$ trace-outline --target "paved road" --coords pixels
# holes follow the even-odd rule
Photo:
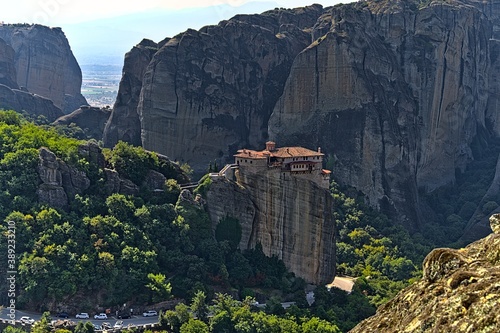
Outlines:
[[[95,324],[100,326],[105,322],[111,324],[112,326],[119,320],[123,320],[124,327],[130,324],[140,326],[154,324],[158,322],[158,316],[150,317],[134,316],[129,319],[116,319],[113,315],[106,320],[95,320],[92,315],[90,319],[83,319],[69,318],[70,320],[78,323],[79,321],[85,322],[89,321]],[[39,320],[41,318],[41,314],[31,312],[16,310],[15,315],[16,321],[23,316],[29,316],[35,320]],[[9,316],[9,309],[0,310],[0,319],[11,320]],[[60,319],[55,317],[55,314],[52,318],[53,320]]]
[[[336,276],[338,277],[335,277],[333,282],[327,285],[328,288],[335,287],[345,291],[348,293],[351,293],[356,280],[356,278],[348,277],[342,277]]]

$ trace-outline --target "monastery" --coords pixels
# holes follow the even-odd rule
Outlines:
[[[276,147],[275,142],[267,141],[265,150],[260,151],[245,149],[238,150],[235,156],[235,163],[225,167],[219,174],[224,176],[229,179],[234,178],[234,171],[255,173],[268,172],[281,172],[280,176],[285,180],[295,177],[306,178],[316,183],[325,189],[329,189],[330,177],[331,171],[322,168],[322,164],[324,155],[319,147],[317,152],[301,147]]]

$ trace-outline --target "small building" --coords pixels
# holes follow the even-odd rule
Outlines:
[[[301,147],[276,147],[275,142],[267,141],[265,150],[259,151],[247,149],[241,149],[234,155],[235,159],[235,164],[240,167],[253,169],[256,172],[268,169],[276,169],[294,175],[306,175],[317,176],[313,180],[318,181],[328,189],[331,171],[322,168],[324,154],[322,153],[320,148],[316,151]]]

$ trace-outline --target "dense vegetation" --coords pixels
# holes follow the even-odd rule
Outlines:
[[[20,307],[56,311],[58,304],[66,304],[71,311],[95,311],[96,305],[113,308],[124,303],[145,304],[177,297],[189,299],[198,291],[203,290],[211,298],[218,289],[234,291],[238,297],[256,294],[251,288],[260,288],[292,294],[303,289],[305,282],[287,271],[283,263],[276,258],[267,258],[260,247],[242,252],[235,249],[241,229],[236,219],[228,218],[220,222],[236,233],[230,235],[218,227],[217,238],[213,235],[209,218],[202,205],[193,198],[179,198],[180,189],[177,180],[187,179],[177,166],[160,159],[154,154],[121,142],[112,150],[103,150],[106,166],[119,172],[121,177],[129,179],[141,187],[139,193],[133,197],[115,193],[108,194],[105,190],[106,174],[93,160],[78,155],[78,147],[85,142],[63,136],[55,130],[37,126],[13,112],[0,112],[0,119],[0,217],[3,221],[15,221],[18,259],[18,283],[21,291],[16,303]],[[88,190],[71,198],[68,210],[63,210],[38,203],[37,190],[40,181],[37,172],[39,147],[46,147],[72,167],[86,172],[92,183]],[[159,172],[167,177],[162,193],[151,193],[143,183],[150,169]],[[4,254],[6,243],[3,238],[0,245]],[[2,280],[0,289],[5,290],[5,280]],[[3,255],[0,260],[3,266],[6,259]],[[5,232],[6,222],[1,227]]]
[[[0,220],[15,222],[18,259],[18,282],[21,292],[17,300],[19,307],[56,311],[58,304],[66,304],[71,311],[94,311],[97,304],[104,308],[116,309],[123,304],[145,305],[175,298],[191,300],[191,305],[180,304],[161,316],[162,328],[179,332],[345,332],[361,320],[373,314],[377,306],[385,302],[419,275],[418,269],[424,257],[433,247],[449,245],[457,240],[467,221],[474,213],[480,217],[498,208],[499,197],[482,199],[494,175],[498,144],[477,144],[475,160],[464,173],[457,172],[457,183],[427,195],[429,206],[438,214],[421,229],[411,235],[403,227],[394,225],[388,218],[364,205],[362,196],[350,189],[340,188],[334,181],[331,188],[335,208],[334,215],[337,226],[337,274],[358,277],[351,295],[334,288],[317,287],[315,291],[315,301],[310,307],[305,298],[305,281],[288,272],[280,259],[265,257],[260,245],[253,250],[241,251],[236,248],[242,235],[238,219],[229,216],[220,221],[213,232],[211,222],[198,196],[204,196],[211,182],[209,177],[203,178],[193,196],[180,196],[179,183],[187,182],[188,166],[182,168],[143,149],[120,142],[113,150],[103,149],[104,166],[115,171],[138,186],[139,192],[134,196],[105,192],[106,172],[95,161],[78,153],[85,137],[78,128],[53,128],[48,125],[39,126],[14,112],[0,112]],[[46,147],[71,167],[85,172],[92,185],[82,193],[70,198],[69,208],[63,210],[38,203],[37,189],[40,181],[37,171],[40,147]],[[152,192],[146,185],[150,170],[160,172],[167,179],[161,192]],[[255,298],[267,301],[263,312],[252,305]],[[284,311],[282,301],[292,301],[296,304]],[[3,239],[7,224],[3,223],[0,230]],[[6,253],[5,242],[2,238],[0,251]],[[2,279],[0,290],[3,294],[6,286]],[[1,256],[0,265],[5,265],[6,258]],[[208,318],[200,307],[213,315]]]

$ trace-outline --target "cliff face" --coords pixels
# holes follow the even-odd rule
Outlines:
[[[43,115],[49,120],[53,120],[63,115],[62,111],[57,107],[49,99],[29,93],[25,89],[20,91],[17,81],[15,62],[16,54],[13,48],[0,37],[0,108],[8,109],[12,109],[20,111],[24,110],[33,115]]]
[[[0,84],[13,88],[18,88],[16,80],[16,73],[15,69],[14,64],[15,51],[2,39],[0,39]]]
[[[81,70],[72,53],[66,37],[60,28],[50,28],[39,25],[1,25],[0,30],[0,37],[15,51],[14,64],[16,72],[16,82],[18,86],[26,88],[30,92],[44,97],[53,101],[54,105],[67,113],[74,111],[81,105],[88,104],[80,92],[82,80]]]
[[[269,122],[270,138],[287,145],[299,142],[306,145],[320,145],[334,162],[334,173],[341,183],[353,186],[365,193],[371,203],[391,213],[408,226],[416,226],[421,218],[419,213],[418,188],[430,190],[455,181],[455,169],[463,169],[472,157],[470,145],[479,127],[484,129],[487,121],[486,110],[492,114],[498,114],[498,106],[488,101],[490,90],[488,75],[492,69],[491,57],[492,47],[492,24],[479,9],[460,3],[432,2],[429,6],[419,9],[410,1],[388,2],[390,1],[356,3],[334,7],[318,21],[319,36],[328,28],[328,32],[302,52],[295,60],[283,94],[277,104]]]
[[[422,280],[403,290],[392,300],[379,308],[376,315],[365,320],[349,332],[354,333],[387,332],[385,333],[420,332],[497,332],[500,324],[500,314],[497,310],[500,297],[498,290],[500,283],[500,215],[496,214],[490,218],[491,228],[494,233],[460,250],[448,249],[435,249],[425,259],[423,265],[423,276]]]
[[[119,90],[113,109],[112,113],[106,125],[103,136],[103,142],[106,147],[112,147],[120,140],[130,143],[137,146],[141,146],[141,124],[137,110],[140,94],[142,87],[142,82],[146,69],[154,54],[159,48],[158,44],[146,39],[145,39],[125,55],[123,71],[123,75],[120,83]]]
[[[140,120],[142,145],[147,149],[157,151],[180,161],[188,162],[197,171],[205,171],[209,161],[218,159],[220,164],[231,156],[235,149],[242,146],[253,147],[261,146],[267,139],[267,121],[277,100],[281,93],[294,57],[311,42],[311,36],[303,30],[312,27],[323,8],[317,5],[297,10],[276,10],[261,15],[237,16],[216,26],[207,26],[198,31],[190,30],[166,41],[154,55],[149,64],[143,77],[130,73],[136,77],[134,89],[141,89],[137,111]],[[127,134],[123,126],[115,127],[115,115],[135,112],[133,106],[128,112],[114,108],[112,120],[105,133],[107,145],[120,140],[135,140],[135,134]]]
[[[243,147],[256,148],[268,139],[287,145],[321,146],[335,177],[341,184],[352,186],[363,192],[370,203],[412,229],[422,221],[419,190],[430,191],[455,181],[455,170],[463,170],[472,158],[471,144],[477,133],[500,136],[500,79],[500,3],[471,0],[422,3],[411,0],[387,1],[358,1],[324,9],[318,5],[291,10],[275,10],[258,15],[240,16],[197,31],[189,30],[163,42],[142,73],[147,57],[141,63],[141,72],[124,71],[138,78],[127,88],[121,89],[127,97],[130,91],[140,92],[136,110],[134,99],[121,111],[116,107],[104,137],[109,146],[122,139],[137,144],[140,123],[142,146],[160,152],[176,160],[190,163],[196,172],[204,172],[211,161],[217,160],[219,165],[229,161],[236,150]]]
[[[329,283],[333,280],[335,273],[335,226],[332,215],[332,200],[330,192],[310,180],[294,177],[276,170],[256,173],[244,168],[236,171],[237,182],[232,182],[223,177],[214,179],[207,193],[207,205],[214,229],[220,220],[227,216],[239,219],[242,229],[242,238],[239,245],[240,249],[254,248],[257,243],[261,243],[264,253],[269,256],[275,255],[284,262],[287,268],[310,283],[318,285]]]

